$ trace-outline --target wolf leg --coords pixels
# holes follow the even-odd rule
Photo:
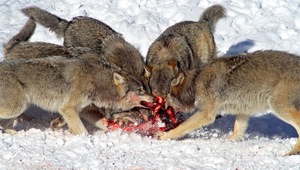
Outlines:
[[[248,124],[249,116],[245,115],[236,115],[236,117],[234,125],[234,130],[232,135],[227,138],[230,140],[238,140],[242,138],[243,137],[248,126]]]
[[[81,120],[75,108],[76,107],[67,106],[60,110],[60,114],[64,117],[63,118],[66,122],[68,124],[69,130],[70,133],[75,135],[80,134],[88,134],[88,133]]]
[[[212,109],[207,109],[207,108],[203,111],[199,111],[185,121],[177,127],[176,128],[169,131],[161,136],[160,135],[160,139],[164,140],[171,139],[176,139],[190,132],[200,128],[204,126],[208,125],[214,122],[215,120],[216,115],[212,112]]]
[[[295,89],[289,88],[294,86],[285,85],[287,86],[280,86],[278,91],[273,95],[270,101],[270,105],[272,109],[274,114],[278,116],[279,118],[293,126],[296,130],[298,134],[298,139],[293,149],[288,153],[285,155],[295,155],[300,153],[300,137],[299,139],[300,131],[300,117],[299,104],[300,98],[298,97],[299,95],[299,89]]]
[[[13,124],[14,120],[24,112],[28,107],[28,100],[22,89],[23,89],[21,85],[15,80],[11,77],[11,76],[3,74],[5,75],[0,75],[1,79],[0,80],[1,84],[0,85],[0,117],[1,119],[0,124],[3,128],[4,132],[12,134],[15,134],[16,132],[13,128]]]
[[[107,126],[101,119],[106,115],[102,115],[100,112],[99,108],[94,105],[90,105],[86,107],[80,112],[80,117],[84,118],[86,120],[90,123],[98,128],[103,130],[107,130]]]

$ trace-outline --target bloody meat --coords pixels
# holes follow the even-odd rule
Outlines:
[[[165,107],[166,100],[160,96],[156,96],[155,100],[152,102],[141,102],[141,104],[149,108],[152,112],[152,116],[148,118],[145,118],[144,122],[140,123],[141,124],[136,125],[133,123],[126,124],[125,126],[121,125],[117,122],[114,122],[114,120],[106,120],[105,118],[101,119],[106,123],[109,130],[109,131],[113,131],[118,129],[122,129],[123,131],[132,132],[136,132],[142,134],[142,135],[151,136],[155,135],[158,132],[164,132],[174,128],[178,126],[183,120],[182,116],[178,119],[177,120],[176,115],[173,108],[171,106]]]

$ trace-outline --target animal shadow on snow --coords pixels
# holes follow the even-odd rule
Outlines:
[[[268,138],[272,138],[276,137],[281,138],[286,138],[297,137],[297,133],[295,129],[290,125],[277,118],[271,114],[265,114],[259,117],[251,117],[249,121],[249,125],[246,134],[246,138],[264,137]],[[224,115],[219,118],[212,124],[183,137],[186,138],[210,138],[214,137],[218,137],[224,138],[228,137],[231,132],[232,134],[234,124],[235,116],[229,115]],[[18,122],[14,125],[16,130],[28,130],[32,128],[39,129],[42,131],[49,129],[51,121],[60,115],[56,113],[50,113],[39,108],[35,106],[30,106],[24,114],[32,118],[31,120],[26,120],[22,122]],[[83,119],[83,122],[89,132],[93,133],[100,130],[89,124]],[[67,126],[60,128],[67,132]]]
[[[247,53],[249,49],[253,47],[255,44],[256,43],[252,40],[248,39],[243,41],[242,41],[236,44],[230,46],[225,55],[237,55],[243,53]]]
[[[57,113],[51,113],[44,110],[36,106],[32,105],[23,113],[30,118],[30,120],[16,121],[15,125],[14,123],[14,128],[18,131],[24,130],[24,131],[28,130],[32,128],[39,129],[42,131],[49,130],[50,124],[53,119],[57,118],[61,116]],[[83,122],[89,133],[93,133],[100,129],[98,129],[85,121],[86,120],[81,119]],[[64,126],[59,129],[61,129],[66,132],[68,131],[68,129],[67,125]]]
[[[278,138],[290,138],[297,137],[297,133],[295,129],[290,125],[284,122],[270,113],[259,116],[251,117],[248,124],[249,124],[244,139],[253,139],[258,137],[271,138],[269,139]],[[184,138],[202,138],[206,139],[215,138],[223,138],[225,139],[230,136],[228,135],[233,133],[233,129],[235,118],[235,116],[231,115],[224,115],[220,118],[216,119],[216,121],[212,124],[196,131],[190,134],[185,136]]]

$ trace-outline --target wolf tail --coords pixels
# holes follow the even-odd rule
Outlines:
[[[21,10],[26,16],[31,17],[38,23],[54,32],[58,37],[64,37],[64,33],[69,24],[69,22],[68,21],[46,11],[38,7],[34,6],[29,6],[31,7],[24,8]]]
[[[202,14],[200,17],[199,21],[205,21],[209,22],[213,31],[214,32],[216,24],[220,19],[225,17],[226,15],[226,11],[224,7],[220,5],[215,5],[208,7]]]
[[[7,43],[3,45],[4,49],[4,54],[8,53],[16,45],[20,42],[23,41],[29,41],[27,40],[31,37],[35,30],[36,26],[36,24],[34,20],[30,17],[20,31],[20,32],[10,39]]]

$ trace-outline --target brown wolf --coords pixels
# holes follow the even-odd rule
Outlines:
[[[65,59],[65,57],[55,56],[54,57],[31,59],[8,60],[0,63],[0,118],[10,120],[22,114],[29,104],[34,104],[48,111],[60,113],[68,125],[69,131],[73,134],[77,134],[88,133],[80,119],[78,113],[91,104],[95,105],[99,108],[107,108],[123,110],[129,110],[135,107],[142,107],[140,101],[153,101],[153,97],[145,92],[142,84],[138,79],[123,71],[117,67],[113,67],[104,63],[97,57],[90,56],[88,57]],[[11,124],[4,128],[5,130],[11,128]]]
[[[93,18],[81,16],[73,18],[70,22],[35,6],[25,8],[21,11],[27,16],[33,18],[33,20],[54,32],[58,36],[64,38],[64,47],[86,47],[90,49],[99,54],[111,63],[116,65],[131,74],[142,80],[144,85],[146,89],[149,89],[148,84],[149,73],[145,64],[142,56],[138,50],[124,39],[121,35],[106,24],[100,21]]]
[[[266,110],[271,109],[273,114],[294,127],[300,135],[300,58],[295,55],[283,52],[275,51],[259,51],[252,53],[229,57],[221,57],[213,60],[202,69],[198,71],[192,71],[188,74],[180,73],[178,77],[172,81],[171,92],[167,97],[168,105],[174,106],[178,110],[189,112],[197,112],[189,118],[175,129],[169,131],[161,136],[162,140],[171,139],[176,139],[194,130],[213,123],[217,114],[222,111],[226,113],[237,115],[234,126],[234,133],[228,138],[233,139],[238,139],[242,137],[248,125],[248,121],[249,117],[259,113],[265,112]],[[289,155],[300,153],[300,137],[292,150]]]
[[[150,86],[152,89],[153,94],[160,95],[164,97],[169,93],[168,88],[172,79],[177,76],[180,70],[185,72],[195,68],[199,68],[216,57],[216,49],[213,34],[217,21],[218,21],[225,16],[225,9],[219,5],[213,5],[205,10],[198,22],[188,21],[179,22],[165,30],[150,46],[146,59],[146,65],[151,68]]]

